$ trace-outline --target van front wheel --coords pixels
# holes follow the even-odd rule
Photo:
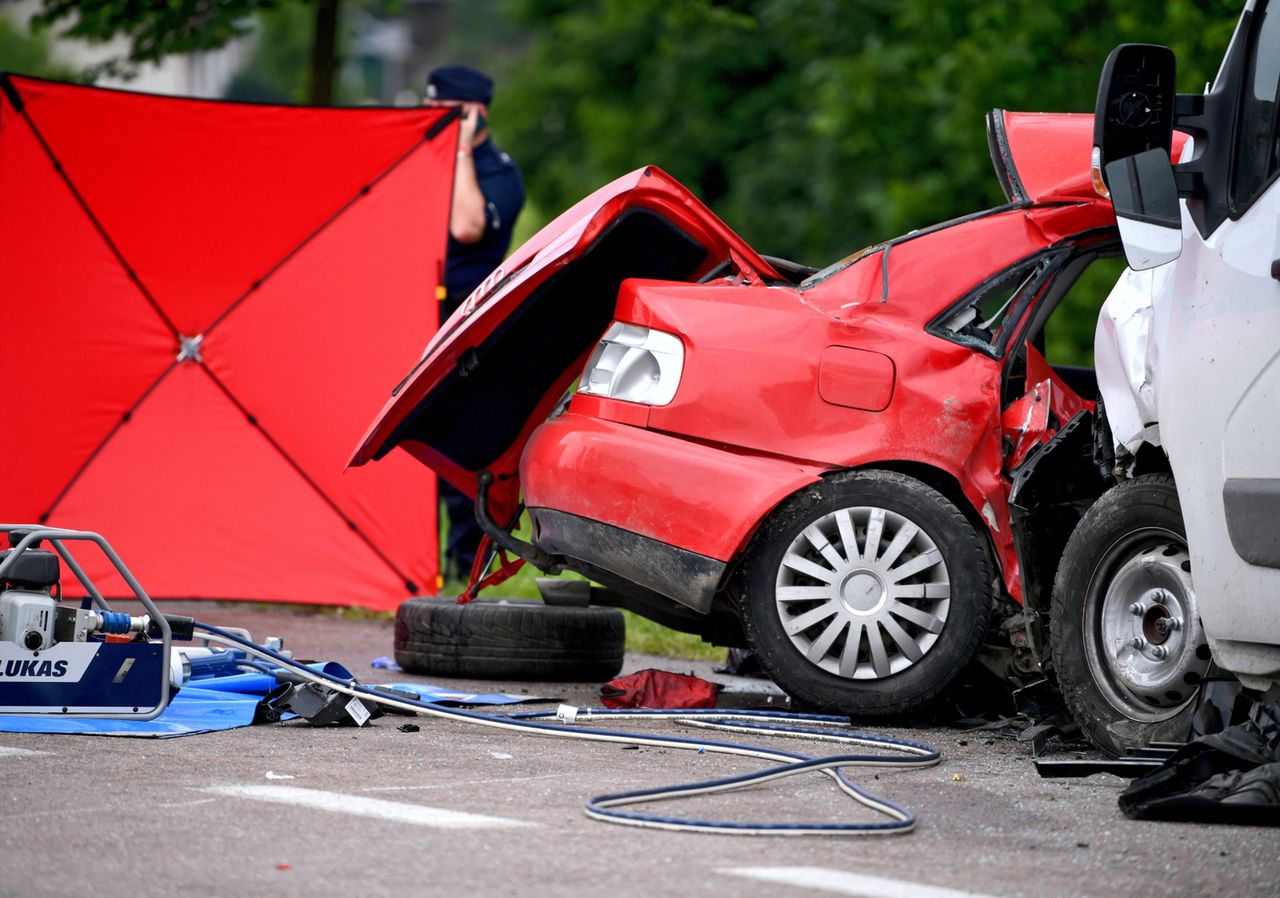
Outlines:
[[[1094,744],[1115,756],[1154,741],[1187,741],[1199,686],[1210,665],[1210,654],[1197,609],[1183,520],[1173,478],[1157,473],[1122,482],[1102,496],[1082,518],[1066,546],[1054,585],[1051,616],[1051,653],[1061,693],[1073,717]]]

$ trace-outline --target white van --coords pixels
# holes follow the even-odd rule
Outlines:
[[[1096,365],[1105,413],[1097,416],[1115,483],[1089,510],[1068,542],[1057,571],[1050,628],[1054,669],[1072,714],[1095,743],[1112,752],[1157,739],[1185,739],[1201,682],[1215,664],[1258,690],[1280,682],[1280,279],[1280,134],[1280,0],[1248,1],[1215,80],[1203,95],[1174,95],[1175,58],[1166,47],[1130,44],[1115,48],[1102,73],[1095,126],[1095,185],[1112,196],[1130,269],[1103,307],[1096,338]],[[1190,135],[1175,166],[1168,159],[1173,128]]]

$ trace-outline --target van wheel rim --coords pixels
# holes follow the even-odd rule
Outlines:
[[[1185,540],[1167,530],[1151,529],[1129,535],[1108,550],[1098,564],[1085,601],[1085,652],[1092,677],[1108,703],[1131,719],[1152,722],[1173,717],[1194,698],[1211,661],[1197,608]]]
[[[790,543],[779,565],[775,581],[775,605],[783,631],[797,651],[811,663],[829,673],[852,680],[882,679],[904,671],[921,660],[933,648],[945,626],[950,605],[951,588],[948,569],[940,549],[930,535],[905,516],[881,507],[858,506],[833,511],[808,524]]]

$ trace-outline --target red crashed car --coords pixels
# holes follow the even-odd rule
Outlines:
[[[546,570],[574,569],[606,587],[592,595],[725,645],[749,645],[781,687],[806,703],[860,715],[897,714],[935,698],[982,647],[1009,670],[1035,671],[1046,643],[1039,625],[1059,553],[1090,485],[1054,482],[1044,447],[1067,453],[1091,452],[1088,425],[1098,385],[1091,369],[1052,366],[1043,349],[1053,313],[1093,261],[1120,254],[1113,211],[1089,181],[1092,116],[994,113],[988,122],[994,161],[1009,204],[887,241],[818,271],[758,254],[675,180],[653,167],[631,172],[576,204],[513,254],[438,332],[356,450],[353,465],[378,459],[398,446],[478,498],[478,516],[495,543]],[[510,535],[522,506],[533,522],[529,543]],[[1037,499],[1022,510],[1010,503],[1016,483]]]

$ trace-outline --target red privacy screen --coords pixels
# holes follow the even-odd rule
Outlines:
[[[436,328],[457,129],[444,111],[423,109],[319,109],[178,99],[0,75],[0,520],[102,532],[152,597],[249,599],[393,608],[408,595],[434,592],[438,567],[434,476],[406,454],[344,473],[348,453]],[[94,549],[76,554],[109,597],[130,594]],[[67,595],[84,593],[64,570]]]

